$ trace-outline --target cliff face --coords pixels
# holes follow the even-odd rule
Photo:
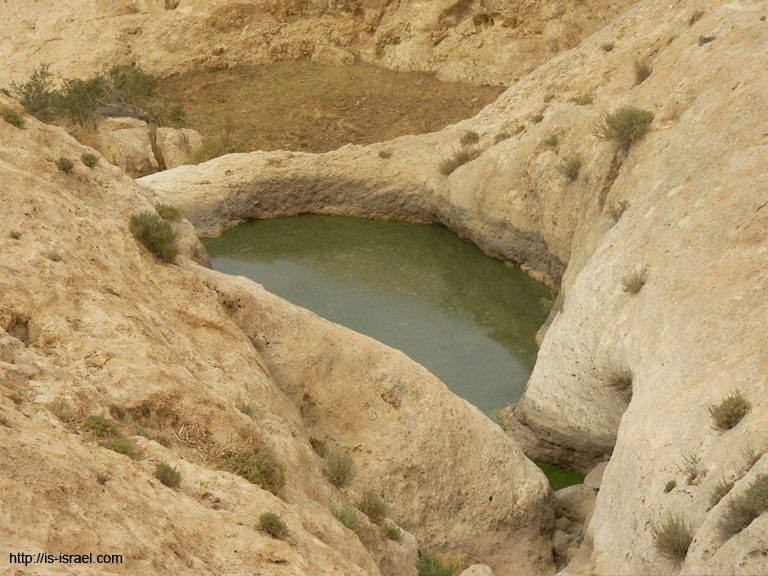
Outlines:
[[[390,1],[384,0],[309,1],[305,0],[106,0],[98,2],[71,0],[56,2],[11,0],[3,3],[0,26],[14,33],[5,35],[0,43],[0,56],[5,64],[0,72],[0,84],[25,79],[39,63],[51,63],[51,70],[67,77],[88,76],[107,63],[124,64],[135,63],[160,76],[196,68],[220,68],[287,59],[307,59],[331,63],[372,62],[398,69],[436,72],[440,78],[498,85],[512,81],[559,52],[570,47],[617,16],[633,0],[562,0],[544,3],[531,0]]]
[[[384,500],[392,520],[415,535],[424,550],[460,550],[495,566],[501,575],[514,558],[516,569],[533,575],[553,570],[548,533],[553,520],[551,492],[544,476],[497,426],[407,357],[368,338],[332,324],[265,292],[256,284],[214,272],[180,255],[177,264],[161,264],[133,238],[127,224],[132,213],[153,209],[151,195],[103,159],[91,169],[79,160],[86,149],[60,130],[26,117],[12,100],[0,94],[0,109],[18,109],[24,128],[0,120],[0,170],[5,208],[0,235],[0,392],[0,482],[4,519],[3,555],[20,551],[116,553],[125,555],[117,573],[216,574],[260,570],[270,574],[415,574],[416,541],[407,533],[400,542],[385,540],[378,528],[363,520],[357,536],[333,517],[330,508],[357,502],[368,489]],[[272,493],[227,471],[229,459],[255,447],[264,447],[283,464],[286,481]],[[310,447],[311,437],[348,451],[357,473],[347,487],[336,488],[325,475],[330,465]],[[290,531],[286,540],[274,540],[257,528],[262,513],[282,515]],[[179,489],[164,487],[154,476],[156,464],[166,462],[182,472]],[[204,261],[204,253],[187,222],[179,224],[185,252]],[[74,162],[70,172],[56,167],[60,157]],[[103,566],[91,565],[89,573],[102,573]]]
[[[768,33],[764,3],[758,1],[675,3],[645,0],[572,50],[556,57],[520,80],[475,118],[433,134],[403,138],[370,147],[348,147],[320,156],[282,152],[233,156],[144,178],[140,181],[185,210],[198,230],[209,234],[245,218],[304,211],[356,214],[442,222],[494,255],[512,259],[563,290],[562,307],[556,306],[525,396],[516,409],[518,438],[530,454],[584,469],[605,458],[611,457],[581,553],[569,568],[570,573],[759,572],[765,567],[766,515],[729,540],[716,528],[732,495],[710,510],[710,497],[721,479],[736,481],[733,494],[741,494],[766,464],[741,454],[768,450],[766,392],[766,236],[768,79],[764,74]],[[626,149],[595,137],[595,125],[622,106],[653,112],[650,130]],[[692,530],[693,541],[683,565],[676,565],[654,547],[651,524],[680,513]],[[731,431],[714,430],[708,409],[738,389],[752,404],[751,412]],[[466,129],[479,132],[478,155],[446,177],[437,170],[440,163],[460,149],[459,138]],[[685,460],[699,460],[700,472],[688,485]],[[636,271],[642,278],[638,293],[625,292],[624,285]],[[574,181],[564,173],[569,160],[582,162]],[[629,376],[632,384],[623,390],[611,385],[618,376]],[[639,82],[636,70],[646,63],[651,75]],[[663,487],[673,479],[679,487],[666,494]],[[390,159],[379,158],[381,148],[393,152]]]

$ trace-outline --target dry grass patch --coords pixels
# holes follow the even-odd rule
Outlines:
[[[288,529],[287,525],[281,517],[274,513],[265,513],[260,515],[258,528],[275,539],[284,539],[288,534]]]
[[[648,267],[646,266],[637,269],[625,277],[621,281],[623,291],[632,294],[637,294],[647,282],[648,272]]]
[[[181,478],[181,474],[177,468],[173,467],[166,463],[157,463],[155,469],[155,477],[164,485],[170,488],[175,489],[180,486]]]
[[[284,465],[277,458],[272,451],[263,446],[257,445],[250,449],[244,450],[223,459],[220,463],[220,468],[232,472],[244,478],[250,482],[256,484],[269,491],[275,493],[284,486],[286,478]]]
[[[693,538],[691,529],[685,521],[682,516],[674,515],[669,515],[659,524],[651,523],[651,531],[656,549],[663,555],[677,562],[681,562],[685,557]]]
[[[351,457],[347,451],[341,448],[336,448],[326,452],[327,475],[330,482],[335,486],[342,487],[348,484],[355,475],[355,469],[353,461]]]
[[[737,425],[742,419],[751,409],[751,404],[743,395],[739,390],[737,390],[718,404],[709,406],[709,411],[713,422],[713,426],[717,429],[724,430],[730,429]]]
[[[470,149],[462,149],[457,151],[449,158],[441,162],[438,167],[440,173],[447,176],[453,173],[459,167],[473,160],[479,156],[479,151]]]
[[[654,118],[654,112],[628,107],[624,107],[612,113],[606,113],[594,129],[594,133],[597,138],[604,141],[614,141],[626,149],[634,142],[641,138],[646,132]]]
[[[768,474],[761,474],[751,483],[744,493],[731,499],[728,503],[725,511],[719,522],[719,528],[723,535],[728,538],[740,532],[762,514],[768,510]]]

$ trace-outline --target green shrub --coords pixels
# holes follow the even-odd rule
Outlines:
[[[624,107],[613,113],[606,113],[599,124],[595,127],[595,134],[598,139],[605,141],[612,141],[616,142],[625,148],[629,148],[632,143],[642,137],[645,133],[653,120],[654,116],[653,112],[628,107]]]
[[[341,507],[331,507],[331,511],[338,521],[347,528],[357,533],[362,529],[363,523],[359,513],[352,505],[348,503]]]
[[[329,480],[334,486],[342,487],[348,484],[354,476],[355,472],[353,460],[347,451],[342,449],[337,448],[328,451],[326,455],[327,473]]]
[[[221,463],[223,468],[244,478],[250,482],[274,493],[285,485],[285,470],[283,465],[271,451],[265,447],[256,445],[251,449],[243,451],[226,459]]]
[[[325,441],[323,440],[312,437],[309,441],[311,446],[316,453],[321,457],[325,457],[327,453],[327,446]]]
[[[368,517],[371,522],[381,525],[387,514],[386,506],[382,499],[371,490],[366,490],[363,494],[361,499],[356,507]]]
[[[49,70],[48,64],[41,64],[38,68],[34,70],[28,81],[21,84],[13,83],[11,86],[11,90],[28,113],[42,120],[49,120],[53,115],[53,109],[56,93],[53,87],[53,75]]]
[[[179,252],[177,244],[178,237],[168,222],[155,213],[147,212],[133,214],[130,219],[130,228],[135,238],[160,259],[166,262],[171,262],[175,259]]]
[[[544,145],[548,147],[555,147],[557,146],[559,142],[559,138],[557,134],[552,134],[543,141]]]
[[[93,153],[87,152],[83,152],[81,156],[81,162],[89,168],[93,168],[98,164],[99,160],[99,156]]]
[[[536,124],[537,124],[543,121],[544,117],[544,115],[540,113],[537,114],[533,116],[532,115],[531,121]]]
[[[164,485],[170,488],[174,489],[179,487],[181,480],[181,473],[176,468],[171,466],[166,463],[157,463],[155,469],[155,477]]]
[[[55,164],[58,168],[61,171],[68,174],[72,172],[74,165],[73,161],[71,159],[64,157],[59,157],[55,162]]]
[[[498,144],[500,142],[509,138],[511,138],[509,134],[505,132],[501,132],[497,134],[496,134],[494,138],[494,143]]]
[[[3,108],[2,113],[2,117],[4,121],[16,127],[21,129],[24,127],[24,123],[16,111],[10,108]]]
[[[664,489],[664,492],[667,493],[671,492],[676,486],[676,480],[672,479],[667,482]]]
[[[572,97],[569,101],[575,103],[580,106],[588,105],[593,103],[594,99],[594,94],[590,92],[586,93],[576,96]]]
[[[64,116],[83,124],[91,118],[96,107],[108,100],[109,88],[107,80],[102,75],[98,74],[89,79],[64,79],[60,90],[56,92],[53,101],[56,114]]]
[[[460,139],[460,143],[464,146],[466,146],[477,143],[479,140],[479,134],[474,131],[467,131],[462,134]]]
[[[608,42],[601,44],[601,47],[604,52],[612,52],[615,47],[615,43],[613,42]]]
[[[728,494],[733,487],[735,483],[726,481],[724,477],[718,482],[713,492],[710,496],[710,508],[714,507],[721,501],[724,496]]]
[[[635,60],[634,64],[635,78],[635,85],[638,85],[645,81],[652,73],[652,67],[647,61],[643,60]]]
[[[259,529],[275,539],[284,539],[288,534],[288,529],[287,525],[280,516],[274,513],[265,513],[260,515],[259,520]]]
[[[0,93],[2,93],[5,95],[10,97],[11,95],[10,91],[8,89],[4,88],[0,88]]]
[[[741,531],[764,512],[768,511],[768,474],[761,474],[753,481],[743,494],[733,498],[728,503],[726,509],[719,523],[719,528],[723,534],[727,538]]]
[[[241,402],[238,406],[239,411],[245,415],[252,418],[255,414],[257,408],[255,404],[249,403]]]
[[[180,221],[183,216],[182,212],[177,208],[171,205],[160,203],[156,203],[155,208],[156,212],[165,220],[173,222]]]
[[[85,428],[91,431],[95,436],[102,437],[111,437],[115,438],[121,436],[119,429],[110,421],[104,417],[99,415],[89,415],[83,420],[82,425]]]
[[[659,524],[651,523],[651,530],[653,539],[657,550],[663,555],[677,562],[682,561],[685,557],[693,538],[690,528],[681,516],[673,515],[669,515]]]
[[[479,152],[475,150],[470,150],[465,149],[456,151],[452,157],[441,162],[438,168],[441,173],[445,175],[449,175],[459,167],[475,159],[479,154]]]
[[[133,443],[129,440],[121,437],[103,441],[101,445],[106,448],[120,454],[128,456],[130,458],[134,458],[134,448]]]
[[[623,291],[632,294],[637,294],[647,282],[647,273],[648,271],[647,266],[637,269],[630,274],[622,278],[621,282],[623,289]]]
[[[426,555],[420,555],[417,561],[417,568],[418,576],[457,576],[467,566],[463,560],[447,561],[445,559],[424,554]]]
[[[574,156],[567,160],[561,169],[562,173],[571,181],[577,180],[582,164],[581,160],[578,156]]]
[[[686,475],[686,483],[690,485],[703,475],[704,471],[701,465],[701,458],[696,454],[689,452],[681,452],[682,461],[677,464],[678,470]]]
[[[714,427],[723,430],[727,430],[732,428],[738,424],[741,420],[751,409],[751,404],[742,394],[738,389],[726,398],[719,404],[710,406],[709,411],[713,421]]]
[[[381,530],[384,537],[390,540],[397,541],[401,540],[402,536],[402,532],[400,528],[396,525],[388,521],[386,524],[382,526]]]

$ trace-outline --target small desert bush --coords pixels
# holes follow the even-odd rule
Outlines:
[[[597,138],[604,141],[611,141],[616,142],[626,149],[633,143],[644,135],[654,118],[654,112],[628,107],[624,107],[612,113],[606,113],[596,127],[594,132]]]
[[[479,141],[479,134],[474,131],[467,131],[462,134],[460,139],[460,143],[464,146],[475,144]]]
[[[16,111],[10,108],[3,108],[2,113],[2,117],[4,121],[20,129],[24,127],[24,123]]]
[[[353,460],[347,451],[339,448],[328,451],[326,455],[327,473],[329,480],[334,486],[342,487],[348,484],[354,476],[355,472]]]
[[[615,370],[608,379],[608,386],[621,391],[625,391],[631,389],[633,378],[631,371],[627,370]]]
[[[436,556],[426,555],[420,555],[417,561],[417,566],[418,576],[458,576],[467,566],[465,556],[458,554],[441,554]]]
[[[117,453],[127,456],[130,458],[134,458],[134,445],[130,440],[122,437],[115,438],[106,440],[101,443],[102,446]]]
[[[162,203],[158,203],[154,205],[156,211],[162,219],[174,222],[181,220],[183,215],[181,211],[174,206]]]
[[[647,267],[643,267],[637,269],[625,277],[621,280],[623,291],[632,294],[637,294],[647,282],[647,275],[648,271]]]
[[[677,464],[678,470],[686,475],[686,482],[689,486],[692,484],[703,475],[704,471],[701,465],[702,462],[699,456],[691,452],[681,452],[681,461]]]
[[[341,507],[332,507],[331,511],[335,518],[345,527],[357,533],[362,529],[363,523],[359,513],[354,506],[348,503]]]
[[[50,260],[54,262],[60,262],[62,259],[62,255],[59,253],[55,251],[51,251],[51,252],[46,253],[46,257]]]
[[[68,174],[72,172],[74,165],[73,161],[66,157],[59,157],[55,162],[55,164],[58,168],[61,171]]]
[[[438,167],[439,171],[444,175],[449,175],[461,166],[475,159],[479,154],[479,152],[475,150],[463,149],[455,152],[453,156],[441,162]]]
[[[500,142],[509,138],[510,138],[510,135],[506,132],[501,132],[497,134],[496,134],[494,138],[494,143],[498,144]]]
[[[572,157],[567,160],[561,169],[562,173],[571,181],[577,180],[582,164],[581,158],[577,157]]]
[[[531,117],[531,120],[532,122],[537,124],[543,121],[544,117],[543,114],[539,113]]]
[[[285,485],[285,471],[284,466],[270,450],[263,446],[258,446],[242,451],[225,459],[221,464],[222,468],[234,473],[259,486],[274,493]]]
[[[681,516],[673,515],[669,515],[659,524],[651,523],[651,531],[656,549],[663,555],[677,562],[682,561],[685,557],[693,538],[690,528]]]
[[[760,474],[749,486],[744,493],[731,499],[728,503],[725,511],[719,522],[719,528],[723,535],[727,538],[743,530],[755,519],[768,510],[768,474]]]
[[[615,43],[613,42],[608,42],[601,44],[601,49],[605,52],[612,52],[615,47]]]
[[[241,402],[238,406],[239,411],[245,415],[249,417],[253,417],[256,413],[257,408],[255,404],[251,403]]]
[[[741,449],[741,462],[736,467],[736,472],[738,477],[741,478],[749,472],[754,465],[762,456],[767,451],[758,449],[753,445],[749,443]]]
[[[174,489],[179,487],[181,480],[181,473],[175,468],[166,463],[157,463],[155,469],[155,477],[164,485],[170,488]]]
[[[676,480],[672,479],[667,482],[664,489],[664,492],[667,493],[671,492],[676,486]]]
[[[634,64],[635,80],[635,85],[638,85],[645,81],[652,73],[652,68],[650,64],[645,60],[635,60]]]
[[[89,168],[93,168],[98,164],[99,160],[99,156],[93,153],[87,152],[83,152],[81,156],[81,162]]]
[[[586,93],[577,96],[571,97],[569,101],[575,103],[580,106],[585,106],[593,103],[594,99],[594,94],[590,92]]]
[[[11,230],[9,233],[9,237],[16,240],[20,239],[22,235],[20,231],[16,230]]]
[[[357,508],[368,517],[370,521],[376,524],[382,524],[387,514],[386,506],[382,499],[371,490],[366,490],[358,503]]]
[[[386,524],[382,526],[381,530],[384,537],[390,540],[399,541],[402,537],[402,532],[400,528],[396,525],[388,521]]]
[[[134,237],[161,260],[167,262],[172,262],[179,253],[177,242],[178,237],[169,223],[157,214],[149,211],[133,214],[130,219],[129,225]]]
[[[44,121],[51,119],[53,115],[53,102],[55,98],[55,91],[53,86],[54,80],[47,64],[41,64],[38,68],[33,71],[31,76],[27,81],[21,84],[15,83],[11,84],[11,90],[28,113]]]
[[[327,453],[327,446],[325,441],[317,438],[311,437],[309,440],[311,446],[316,453],[321,457],[325,457]]]
[[[732,482],[726,481],[724,476],[718,483],[710,496],[710,508],[714,507],[721,501],[724,496],[728,494],[735,484]]]
[[[259,529],[276,539],[284,539],[288,534],[288,529],[287,525],[281,517],[274,513],[265,513],[260,515],[259,520]]]
[[[628,201],[622,200],[610,205],[609,212],[612,218],[616,221],[620,219],[629,206]]]
[[[122,436],[119,430],[113,423],[103,416],[97,415],[89,415],[82,421],[82,426],[90,431],[97,437],[112,437],[116,438]]]
[[[544,145],[548,147],[553,147],[553,148],[557,146],[559,142],[559,138],[557,134],[552,134],[543,141]]]
[[[710,406],[709,411],[712,418],[714,427],[723,430],[727,430],[732,428],[738,424],[741,420],[751,409],[751,404],[742,394],[738,389],[726,398],[719,404]]]

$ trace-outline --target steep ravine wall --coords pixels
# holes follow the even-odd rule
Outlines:
[[[765,467],[765,457],[742,479],[737,473],[746,450],[768,450],[766,289],[768,285],[768,222],[764,213],[768,204],[768,104],[764,54],[768,53],[768,30],[764,2],[666,2],[646,0],[574,49],[553,59],[523,78],[475,118],[430,135],[403,138],[370,147],[346,147],[320,157],[282,152],[230,156],[196,167],[185,167],[141,179],[164,199],[181,206],[201,232],[210,233],[247,218],[311,210],[442,222],[491,251],[520,262],[555,285],[560,280],[565,297],[544,338],[536,366],[515,415],[537,435],[527,452],[584,469],[604,458],[611,457],[582,549],[568,569],[570,574],[704,572],[751,574],[764,572],[768,539],[766,514],[728,540],[716,528],[729,499],[710,509],[710,496],[721,478],[734,479],[736,495]],[[605,112],[632,105],[656,114],[649,132],[623,153],[614,143],[599,141],[592,130]],[[674,562],[654,548],[651,525],[679,513],[692,529],[693,542],[682,565]],[[753,406],[741,423],[727,432],[713,429],[708,408],[739,388]],[[480,133],[479,156],[446,177],[437,170],[438,164],[460,146],[459,138],[466,129]],[[648,280],[636,295],[624,291],[621,280],[646,267]],[[702,473],[688,485],[683,460],[692,455],[701,460]],[[566,161],[577,156],[583,163],[574,183],[561,172]],[[633,375],[630,391],[619,391],[608,384],[621,371]],[[649,79],[636,83],[634,62],[645,59],[653,67]],[[580,106],[570,98],[593,92],[593,103]],[[512,135],[522,123],[526,129],[494,145],[495,136],[502,131]],[[672,479],[679,487],[666,494],[664,487]],[[555,147],[544,143],[553,133],[559,136]],[[391,158],[380,158],[379,149],[393,152]],[[536,124],[531,118],[541,111],[544,120]],[[628,204],[622,215],[616,209],[623,200]],[[568,265],[561,279],[559,261]]]

